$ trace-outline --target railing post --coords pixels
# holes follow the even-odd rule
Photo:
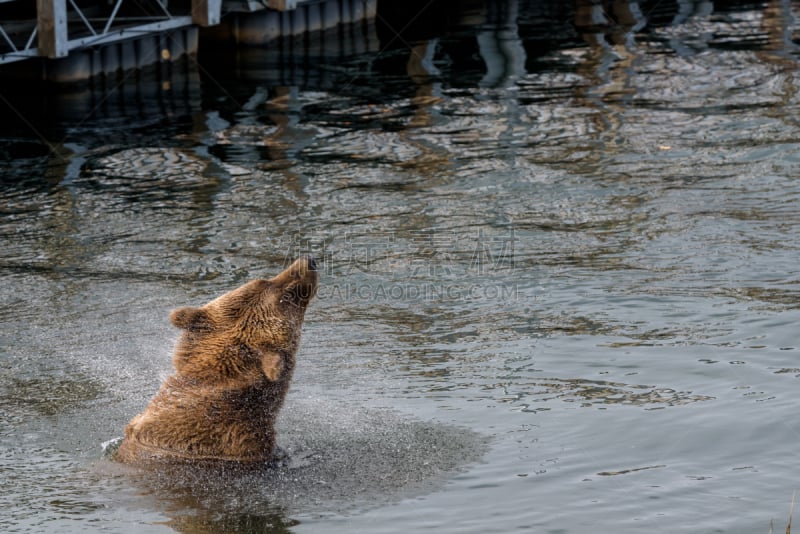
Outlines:
[[[200,26],[212,26],[218,24],[220,21],[221,7],[221,0],[192,0],[192,22]]]
[[[37,29],[39,54],[52,58],[68,56],[67,16],[66,11],[66,0],[37,0]]]

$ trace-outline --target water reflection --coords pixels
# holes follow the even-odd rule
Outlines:
[[[165,127],[174,128],[167,119],[189,115],[199,109],[200,79],[195,59],[183,58],[173,63],[151,67],[135,72],[129,72],[115,76],[101,76],[82,84],[64,86],[41,84],[5,83],[0,94],[0,116],[3,120],[3,136],[33,137],[40,141],[48,141],[57,148],[67,132],[79,134],[72,140],[83,146],[86,142],[107,143],[107,138],[98,139],[93,136],[97,128],[119,129],[114,138],[115,142],[131,141],[137,129],[160,123]],[[89,128],[82,128],[89,121]]]
[[[196,504],[189,502],[176,503],[175,517],[163,523],[174,531],[186,534],[214,534],[218,533],[239,534],[259,533],[268,534],[284,534],[293,532],[292,527],[299,525],[299,521],[287,519],[280,513],[272,515],[251,515],[238,513],[233,513],[220,516],[218,512],[205,511],[192,515],[186,515],[184,510],[196,508]]]

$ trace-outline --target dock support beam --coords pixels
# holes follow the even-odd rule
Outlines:
[[[192,21],[193,23],[203,27],[216,25],[220,22],[221,10],[221,0],[192,0]]]
[[[50,58],[64,57],[68,55],[67,17],[66,10],[66,0],[37,0],[37,28],[39,53]]]

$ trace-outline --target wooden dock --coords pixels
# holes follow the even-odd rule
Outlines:
[[[216,27],[209,35],[219,35],[241,44],[267,45],[271,39],[292,34],[316,31],[374,16],[376,0],[35,0],[0,0],[0,75],[9,74],[19,78],[36,78],[62,82],[70,82],[167,61],[172,61],[197,52],[199,29]]]

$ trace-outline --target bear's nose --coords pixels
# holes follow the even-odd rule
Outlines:
[[[308,267],[309,270],[316,271],[317,269],[317,265],[316,260],[312,257],[307,255],[306,259]]]

